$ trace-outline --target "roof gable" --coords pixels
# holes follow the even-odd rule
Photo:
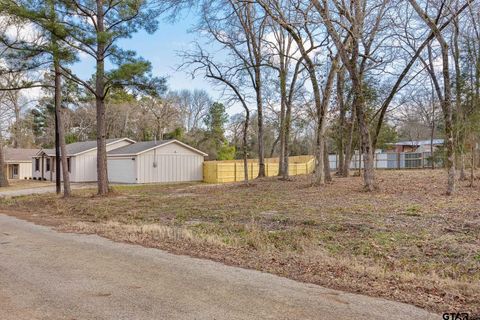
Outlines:
[[[432,141],[430,140],[413,140],[411,141],[402,141],[395,143],[395,145],[402,146],[415,146],[430,145]],[[433,144],[435,145],[439,145],[444,143],[444,139],[433,139]]]
[[[182,146],[203,156],[207,156],[207,154],[186,144],[174,139],[170,140],[152,141],[138,142],[131,145],[112,150],[107,154],[113,156],[129,156],[138,155],[149,151],[158,148],[174,143],[178,144]]]
[[[88,141],[71,143],[66,145],[67,152],[67,156],[76,156],[86,152],[96,150],[97,148],[97,140],[90,140]],[[130,141],[133,145],[136,141],[126,138],[114,138],[112,139],[107,139],[106,142],[107,145],[122,141]],[[48,156],[55,156],[55,149],[42,149],[37,155],[43,153]]]

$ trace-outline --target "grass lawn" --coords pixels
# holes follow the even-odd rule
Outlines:
[[[93,190],[75,190],[73,198],[65,200],[53,195],[37,195],[0,200],[0,210],[45,224],[53,224],[62,230],[100,234],[112,239],[165,249],[172,252],[212,259],[229,264],[266,271],[291,278],[339,289],[411,303],[440,313],[459,311],[480,315],[480,181],[475,188],[467,187],[468,182],[458,182],[458,194],[452,198],[444,195],[446,175],[444,171],[378,171],[381,190],[374,193],[361,192],[361,178],[335,178],[333,183],[321,188],[310,186],[310,176],[297,177],[287,182],[273,178],[255,181],[250,187],[239,184],[215,185],[194,184],[129,186],[115,187],[112,195],[105,198],[96,197]]]

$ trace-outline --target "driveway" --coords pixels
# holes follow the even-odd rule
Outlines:
[[[12,197],[29,195],[36,194],[52,193],[56,192],[56,187],[54,183],[50,183],[47,185],[33,186],[31,185],[27,187],[22,187],[17,186],[13,188],[4,188],[0,189],[0,197]],[[91,183],[72,183],[71,186],[72,189],[82,189],[95,188],[97,184]],[[63,191],[63,185],[62,187],[62,193]],[[38,183],[41,184],[41,182]]]
[[[62,233],[8,216],[0,215],[0,319],[154,319],[366,319],[440,319],[440,316],[434,315],[413,306],[381,299],[337,291],[310,284],[301,283],[265,273],[228,266],[215,262],[170,254],[160,250],[121,243],[116,243],[98,236]]]

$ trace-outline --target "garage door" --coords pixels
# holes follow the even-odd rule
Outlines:
[[[136,162],[135,158],[123,158],[121,159],[108,159],[108,173],[109,181],[115,183],[137,183],[136,168]]]

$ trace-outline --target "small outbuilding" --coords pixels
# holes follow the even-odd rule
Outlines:
[[[416,140],[400,141],[396,143],[390,144],[388,150],[390,150],[398,153],[405,152],[414,152],[418,153],[423,152],[429,153],[436,150],[439,147],[444,145],[444,139],[434,139],[432,140]]]
[[[108,152],[108,173],[109,181],[115,183],[155,183],[203,181],[203,166],[204,158],[207,154],[188,145],[177,140],[166,140],[164,141],[156,141],[140,142],[120,148]]]

